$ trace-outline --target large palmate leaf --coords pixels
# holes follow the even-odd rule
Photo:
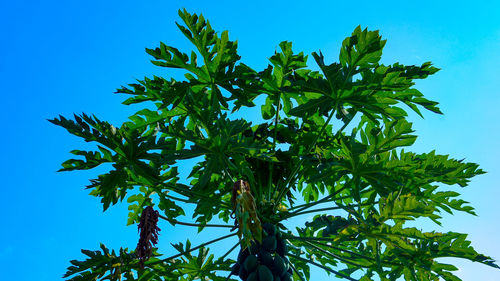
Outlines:
[[[72,260],[71,265],[63,277],[69,280],[74,281],[107,280],[112,281],[126,280],[149,281],[166,281],[183,280],[188,281],[199,280],[201,276],[207,277],[215,281],[222,281],[226,279],[216,275],[216,272],[225,271],[230,271],[231,265],[233,261],[229,259],[215,259],[213,254],[209,254],[209,249],[204,247],[192,249],[188,239],[185,248],[182,243],[172,245],[180,254],[162,260],[157,252],[142,268],[136,258],[134,252],[130,252],[126,249],[120,249],[118,255],[114,250],[110,250],[101,243],[100,251],[81,250],[87,258],[82,261]],[[190,252],[193,250],[198,250],[198,256],[193,256]]]
[[[123,275],[129,280],[133,280],[133,269],[138,267],[134,267],[135,259],[134,254],[125,249],[120,248],[118,255],[114,250],[110,251],[105,245],[101,244],[100,246],[101,250],[99,251],[82,250],[82,252],[87,258],[83,261],[72,260],[71,264],[63,278],[71,278],[67,280],[73,281],[96,280],[121,280]]]

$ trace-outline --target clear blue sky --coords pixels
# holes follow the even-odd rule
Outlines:
[[[383,57],[385,63],[419,64],[430,60],[443,71],[416,85],[427,97],[440,102],[444,116],[425,114],[425,120],[413,118],[419,136],[413,151],[425,152],[435,149],[440,153],[480,164],[489,173],[478,177],[463,191],[463,197],[475,206],[479,217],[462,214],[446,218],[443,227],[434,226],[438,230],[467,232],[477,250],[500,260],[499,224],[500,172],[499,131],[500,85],[500,5],[494,1],[364,1],[219,1],[36,1],[0,1],[0,67],[2,136],[0,142],[3,149],[1,165],[2,178],[1,211],[4,217],[0,233],[0,267],[3,280],[59,280],[72,258],[81,258],[80,249],[97,249],[101,241],[111,248],[127,247],[134,248],[137,240],[136,226],[126,227],[125,206],[116,206],[103,214],[99,201],[82,188],[100,171],[56,173],[63,161],[70,157],[70,149],[92,147],[45,120],[61,114],[68,117],[73,113],[93,113],[118,125],[137,108],[129,108],[120,104],[124,97],[112,94],[115,89],[138,78],[159,74],[167,76],[177,74],[153,67],[144,51],[144,47],[156,47],[160,41],[184,49],[188,43],[176,29],[177,9],[185,7],[191,12],[203,12],[216,30],[229,30],[230,38],[238,40],[243,61],[257,69],[263,68],[281,40],[294,41],[294,50],[309,53],[321,49],[328,59],[337,60],[341,42],[357,25],[379,30],[384,38],[388,40]],[[458,262],[463,280],[499,281],[500,273],[485,266],[466,262]],[[161,234],[160,247],[165,254],[173,253],[169,243],[183,240],[193,230],[180,227],[175,233],[164,223]],[[218,248],[231,246],[219,243]],[[321,275],[314,280],[324,280]]]

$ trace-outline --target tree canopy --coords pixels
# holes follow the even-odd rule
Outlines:
[[[203,16],[180,10],[178,28],[194,46],[186,53],[166,43],[147,51],[156,67],[183,69],[185,79],[179,80],[155,76],[140,80],[118,89],[117,93],[129,96],[122,104],[142,104],[144,108],[129,117],[128,121],[116,127],[94,115],[79,114],[70,119],[60,116],[49,121],[64,128],[70,133],[97,145],[95,151],[71,150],[77,158],[64,161],[61,171],[87,170],[106,163],[113,168],[91,180],[87,187],[92,195],[100,198],[104,209],[125,200],[129,210],[127,224],[139,224],[140,237],[137,249],[110,250],[103,243],[97,251],[81,250],[88,257],[81,261],[73,260],[64,277],[68,280],[248,280],[310,280],[310,267],[318,267],[339,278],[350,280],[461,280],[452,273],[458,268],[438,260],[443,257],[462,258],[499,268],[491,258],[475,251],[464,234],[453,232],[427,232],[407,225],[408,221],[427,218],[440,225],[442,211],[452,214],[458,211],[475,215],[473,207],[460,198],[455,186],[466,187],[472,177],[484,173],[478,165],[431,152],[419,154],[404,150],[417,139],[406,110],[412,110],[422,117],[421,109],[442,114],[435,101],[426,99],[414,86],[416,79],[423,79],[439,71],[429,61],[421,65],[380,64],[385,41],[378,32],[358,27],[342,42],[338,62],[327,62],[321,52],[313,52],[311,56],[319,71],[308,68],[309,56],[292,51],[292,42],[281,42],[264,70],[257,71],[241,61],[237,51],[237,42],[229,40],[228,32],[216,33]],[[179,253],[165,258],[155,246],[162,234],[157,225],[159,219],[195,227],[202,233],[209,227],[227,228],[227,235],[210,239],[198,246],[192,246],[189,240],[172,245]],[[210,254],[209,245],[237,235],[239,242],[220,257]],[[314,214],[313,219],[293,229],[286,228],[284,221],[305,214]],[[257,124],[234,116],[243,109],[263,118]],[[184,177],[179,172],[179,166],[190,168],[190,174]],[[178,221],[184,215],[192,215],[193,222]],[[240,251],[236,260],[231,254],[237,247]],[[193,206],[193,214],[186,213],[186,206]]]

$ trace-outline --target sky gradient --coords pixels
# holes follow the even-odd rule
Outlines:
[[[34,280],[47,281],[60,279],[71,259],[81,259],[80,249],[98,249],[100,241],[113,250],[122,247],[135,248],[138,238],[136,226],[126,227],[126,205],[116,205],[103,214],[100,202],[83,189],[90,179],[105,171],[105,167],[87,171],[56,173],[61,163],[70,157],[69,150],[94,147],[46,121],[60,115],[71,117],[73,113],[91,113],[118,126],[140,108],[121,105],[125,96],[112,94],[120,86],[151,75],[176,76],[180,73],[154,67],[144,49],[158,46],[161,41],[185,51],[190,47],[173,22],[178,21],[177,10],[184,7],[190,12],[203,13],[216,31],[229,30],[230,40],[238,40],[242,61],[258,70],[263,69],[281,40],[292,41],[294,51],[310,52],[321,50],[328,61],[337,61],[342,40],[358,25],[378,30],[387,42],[382,59],[382,63],[420,64],[429,60],[443,70],[416,85],[428,99],[439,101],[443,116],[424,112],[424,120],[411,115],[418,138],[411,151],[428,152],[435,149],[439,153],[477,163],[488,173],[477,177],[464,189],[454,186],[476,209],[478,217],[459,213],[454,216],[445,216],[442,227],[424,223],[422,227],[430,227],[439,231],[455,231],[468,233],[473,246],[480,252],[500,260],[499,224],[500,141],[500,81],[499,77],[500,53],[500,5],[489,1],[474,1],[472,5],[454,1],[358,1],[354,3],[347,1],[182,1],[20,1],[0,2],[0,76],[2,100],[0,114],[4,129],[0,141],[3,152],[1,167],[3,181],[1,210],[4,215],[0,236],[4,244],[0,249],[1,280]],[[483,265],[458,260],[458,276],[467,281],[500,281],[500,272]],[[160,249],[165,255],[174,252],[168,243],[182,241],[194,230],[180,226],[173,232],[169,225],[161,224]],[[218,248],[231,247],[230,243],[221,243]],[[198,237],[192,237],[193,245],[202,240]]]

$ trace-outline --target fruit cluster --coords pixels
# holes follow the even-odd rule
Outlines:
[[[254,242],[250,247],[239,251],[237,262],[233,267],[232,274],[237,275],[244,281],[292,281],[293,272],[288,260],[285,256],[287,252],[287,245],[284,239],[281,238],[281,232],[277,231],[276,227],[269,223],[263,224],[263,235],[262,244]]]

